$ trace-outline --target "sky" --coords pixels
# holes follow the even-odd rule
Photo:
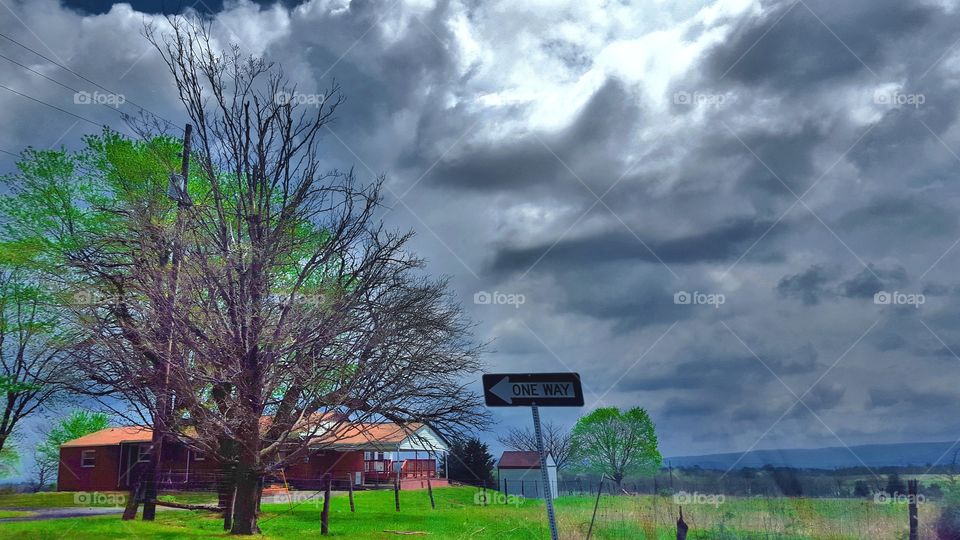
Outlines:
[[[557,1],[314,0],[302,3],[200,2],[76,2],[0,0],[0,171],[9,172],[24,146],[75,148],[102,123],[125,129],[117,111],[76,100],[73,92],[103,92],[89,80],[110,89],[117,109],[135,113],[139,104],[179,125],[186,121],[168,72],[142,34],[143,24],[186,9],[211,18],[218,44],[239,43],[245,50],[280,63],[304,96],[321,94],[335,79],[347,96],[322,150],[330,167],[354,168],[360,178],[386,177],[386,223],[416,233],[412,248],[427,259],[430,273],[451,277],[451,287],[477,325],[476,339],[490,342],[486,372],[580,372],[585,387],[586,409],[550,409],[543,418],[569,424],[595,406],[646,407],[655,422],[663,455],[921,441],[953,441],[960,437],[960,280],[955,271],[960,259],[960,121],[960,2],[879,0]],[[498,428],[530,425],[530,413],[523,408],[494,410]],[[9,40],[28,46],[86,79],[67,72]]]

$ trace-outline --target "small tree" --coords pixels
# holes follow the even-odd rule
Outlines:
[[[0,251],[0,358],[0,453],[5,449],[5,445],[12,437],[23,420],[51,405],[63,395],[63,390],[71,382],[70,370],[66,367],[62,348],[63,336],[58,334],[58,319],[46,308],[50,301],[34,279],[28,273],[17,267],[14,260],[19,256],[2,247]]]
[[[572,460],[574,467],[583,471],[606,475],[616,483],[618,492],[621,488],[623,479],[629,474],[651,474],[658,470],[662,462],[662,457],[658,449],[658,442],[653,422],[643,408],[636,407],[623,412],[614,407],[598,408],[580,419],[573,429],[572,450]]]
[[[897,473],[892,473],[888,475],[887,481],[886,492],[891,495],[904,494],[907,492],[905,484]]]
[[[569,463],[572,437],[572,433],[558,424],[548,421],[543,423],[542,430],[544,449],[553,456],[558,471],[563,470]],[[498,438],[499,442],[510,450],[523,451],[538,451],[534,432],[528,428],[514,428]]]
[[[19,462],[19,455],[15,446],[9,444],[0,450],[0,478],[4,478],[13,475],[16,471],[16,467]]]
[[[494,458],[489,451],[488,445],[474,437],[456,441],[451,444],[450,452],[444,456],[444,465],[448,471],[448,479],[469,484],[495,484],[493,477]]]
[[[857,480],[854,485],[854,489],[853,493],[854,497],[866,497],[870,496],[870,490],[869,485],[866,481],[862,480]]]
[[[81,410],[74,410],[45,435],[42,441],[37,444],[35,454],[36,463],[34,470],[38,492],[50,481],[57,477],[60,457],[59,453],[60,445],[66,442],[95,432],[108,427],[109,419],[106,414]]]

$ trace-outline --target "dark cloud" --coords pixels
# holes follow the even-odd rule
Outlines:
[[[431,4],[371,0],[332,7],[330,3],[210,4],[219,41],[234,41],[281,62],[303,92],[322,91],[336,78],[347,96],[321,156],[329,167],[356,167],[362,179],[387,174],[387,226],[418,232],[410,247],[429,261],[429,273],[446,274],[493,350],[486,360],[490,370],[578,370],[588,386],[616,406],[642,404],[655,411],[665,454],[744,450],[795,401],[777,377],[799,394],[837,363],[803,400],[848,444],[956,436],[936,414],[956,401],[940,382],[960,372],[960,312],[954,306],[958,291],[960,185],[955,181],[960,140],[956,37],[960,14],[934,4],[880,0],[763,2],[760,10],[726,5],[702,11],[664,3],[653,12],[624,3],[609,3],[602,18],[585,2],[560,9],[454,1]],[[157,13],[156,5],[89,5],[94,18],[47,1],[10,4],[17,17],[0,18],[0,31],[61,59],[73,69],[181,124],[185,120],[164,68],[139,35],[145,12]],[[25,145],[74,147],[94,126],[0,89],[0,149],[15,152]],[[115,111],[74,105],[69,92],[8,62],[1,65],[5,85],[93,120],[119,127]],[[838,444],[815,417],[799,404],[759,446]],[[523,293],[528,301],[520,307],[476,306],[469,301],[478,290]],[[870,298],[879,291],[924,292],[928,301],[919,308],[875,305]],[[678,290],[724,293],[728,302],[719,308],[674,304]],[[15,59],[73,85],[82,83],[29,52],[13,47]],[[923,95],[919,107],[877,103],[875,93]],[[681,90],[723,102],[677,103],[671,95]],[[558,411],[556,418],[571,424],[575,411]],[[9,172],[13,163],[3,154],[0,167]]]
[[[818,303],[821,296],[828,292],[828,285],[836,278],[836,273],[820,265],[814,265],[800,273],[783,277],[777,285],[777,292],[784,297],[793,297],[801,299],[805,304],[810,305]]]
[[[563,239],[554,243],[545,243],[532,247],[505,247],[498,250],[491,266],[493,272],[524,270],[533,265],[554,268],[580,264],[592,266],[607,261],[631,260],[659,264],[690,264],[707,261],[712,262],[732,261],[741,256],[753,241],[771,230],[772,221],[748,219],[732,220],[697,234],[671,239],[637,238],[632,232],[620,229],[601,232],[578,238]],[[777,236],[782,228],[782,224],[767,235]]]
[[[855,276],[841,284],[841,289],[844,296],[852,298],[872,298],[875,293],[884,290],[893,291],[903,286],[907,281],[906,271],[902,268],[880,269],[871,264]]]
[[[892,1],[836,3],[823,1],[797,2],[786,0],[765,3],[763,16],[749,21],[735,31],[731,37],[708,54],[705,66],[713,76],[727,78],[752,88],[770,86],[776,91],[799,92],[850,76],[871,76],[871,66],[881,69],[891,43],[922,27],[936,15],[936,8]]]

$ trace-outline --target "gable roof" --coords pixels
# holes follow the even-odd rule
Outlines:
[[[538,452],[532,451],[504,451],[498,463],[498,468],[513,469],[540,469],[540,460]],[[552,455],[548,453],[546,457],[548,468],[553,465],[553,460]]]

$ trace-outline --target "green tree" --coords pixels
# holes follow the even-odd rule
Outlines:
[[[624,478],[628,475],[655,473],[661,465],[662,457],[658,449],[658,443],[654,424],[645,409],[637,407],[621,412],[616,406],[597,409],[585,416],[580,418],[573,429],[572,458],[573,467],[582,471],[605,475],[616,483],[619,491]]]
[[[19,462],[19,455],[15,446],[11,444],[7,444],[4,448],[0,449],[0,478],[4,478],[9,476],[16,472],[16,466]]]
[[[856,497],[870,497],[870,490],[869,486],[867,482],[863,480],[857,480],[854,485],[854,490],[853,495]]]
[[[72,382],[71,370],[67,368],[63,351],[64,339],[57,316],[48,308],[51,301],[33,274],[20,267],[14,253],[0,245],[0,453],[4,450],[21,423],[28,417],[49,407],[65,396],[64,389]]]
[[[448,479],[473,485],[496,484],[493,478],[494,458],[490,453],[487,444],[474,437],[453,442],[449,453],[444,458],[444,466],[448,469]]]
[[[886,492],[890,495],[905,494],[907,493],[906,485],[897,473],[890,473],[887,478]]]
[[[81,410],[73,410],[69,415],[62,419],[45,435],[44,439],[37,444],[35,457],[36,463],[35,471],[37,479],[38,489],[42,489],[49,481],[55,478],[58,470],[60,445],[68,441],[90,434],[108,427],[110,418],[104,413]]]

